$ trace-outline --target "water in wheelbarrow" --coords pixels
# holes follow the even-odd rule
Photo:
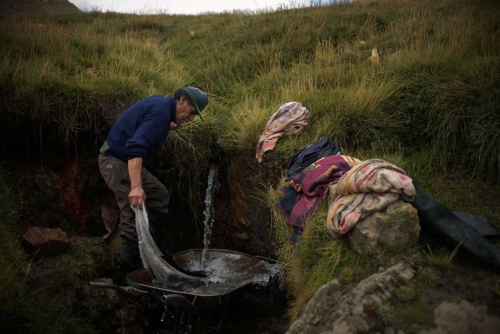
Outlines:
[[[189,295],[208,296],[219,296],[227,294],[244,286],[250,284],[257,284],[266,285],[271,278],[279,274],[281,270],[281,266],[277,263],[271,263],[260,258],[236,251],[228,250],[209,249],[205,254],[206,258],[202,260],[202,250],[191,250],[174,254],[174,257],[178,264],[187,269],[192,270],[203,270],[207,272],[207,277],[187,280],[175,277],[170,277],[162,282],[153,280],[154,284],[170,291]]]

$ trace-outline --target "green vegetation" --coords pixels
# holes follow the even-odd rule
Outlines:
[[[349,283],[357,281],[376,269],[372,267],[367,258],[356,254],[350,250],[346,238],[332,238],[325,231],[325,225],[328,202],[324,202],[309,219],[304,233],[301,237],[300,246],[294,247],[288,240],[290,231],[287,227],[283,215],[275,204],[280,196],[278,190],[269,189],[269,196],[270,202],[268,203],[272,210],[273,222],[279,240],[283,246],[280,250],[280,260],[285,266],[284,270],[286,274],[284,278],[287,284],[288,293],[297,298],[292,302],[289,312],[290,318],[295,318],[304,304],[310,299],[319,287],[337,277],[343,283]]]
[[[147,16],[96,13],[49,16],[0,16],[0,127],[2,156],[19,155],[43,162],[58,154],[78,151],[82,156],[94,157],[112,121],[126,106],[149,94],[169,94],[187,82],[208,90],[211,99],[204,116],[207,122],[197,121],[173,133],[158,165],[166,182],[193,203],[202,206],[201,192],[210,159],[222,159],[229,166],[243,156],[254,156],[257,142],[269,117],[286,101],[299,101],[311,111],[310,125],[299,135],[281,138],[274,151],[265,154],[262,166],[268,179],[267,205],[272,212],[273,224],[282,247],[280,253],[290,294],[294,300],[290,315],[294,318],[320,285],[335,277],[344,282],[354,282],[376,269],[369,259],[352,254],[342,239],[333,240],[324,233],[324,210],[319,210],[310,218],[300,248],[292,248],[287,241],[289,232],[276,205],[284,169],[296,150],[325,135],[338,143],[343,153],[362,159],[378,157],[400,166],[431,195],[450,208],[481,215],[500,228],[500,131],[500,86],[498,32],[500,21],[498,4],[492,0],[399,1],[381,0],[297,9],[281,9],[275,12],[185,16],[167,15]],[[17,274],[19,269],[3,269],[26,261],[19,258],[15,245],[2,233],[12,256],[0,266],[2,273]],[[433,251],[428,254],[428,265],[440,267],[454,261],[454,254]],[[21,280],[13,279],[13,288],[0,290],[13,296],[22,296],[24,287]],[[373,66],[368,59],[374,46],[380,51],[380,66]],[[425,273],[425,281],[435,282],[437,275],[431,270]],[[18,143],[13,154],[11,142]]]
[[[25,132],[68,144],[88,133],[103,137],[106,125],[126,106],[144,96],[152,94],[170,94],[182,84],[194,83],[207,90],[212,97],[207,114],[214,118],[220,144],[225,151],[240,153],[252,150],[267,119],[284,101],[301,101],[312,113],[309,130],[299,137],[286,140],[276,149],[289,155],[292,151],[322,135],[328,135],[337,141],[344,150],[368,150],[374,142],[382,142],[387,147],[402,147],[406,160],[419,152],[434,157],[425,162],[433,169],[464,167],[492,183],[500,182],[499,146],[498,61],[496,35],[497,23],[495,2],[450,1],[435,3],[406,2],[404,6],[388,1],[377,1],[288,10],[284,9],[272,13],[187,16],[146,16],[93,13],[48,17],[27,16],[3,17],[0,22],[1,60],[0,77],[3,107],[0,116],[5,127],[16,125],[29,127]],[[191,147],[174,143],[183,136],[174,136],[172,147],[179,150],[177,155],[198,150],[203,158],[207,141],[194,142]],[[373,68],[368,60],[374,45],[380,50],[381,66]]]
[[[0,216],[2,220],[0,224],[0,292],[0,325],[5,332],[12,333],[92,333],[92,327],[73,315],[63,304],[60,299],[65,297],[61,295],[56,297],[38,298],[37,292],[28,285],[27,279],[32,263],[25,253],[20,249],[17,243],[15,223],[18,214],[19,206],[13,193],[5,184],[3,180],[3,173],[0,169]],[[66,277],[66,281],[52,282],[58,287],[69,281],[74,280],[74,276],[69,277],[68,272],[62,271]],[[82,268],[86,265],[78,260],[78,264],[64,269]],[[72,251],[67,257],[71,256]]]

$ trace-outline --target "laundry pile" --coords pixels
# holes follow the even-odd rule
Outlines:
[[[347,234],[358,224],[375,212],[388,212],[387,208],[398,201],[411,203],[417,211],[421,226],[439,236],[453,248],[460,246],[464,251],[500,270],[500,250],[492,247],[486,237],[500,237],[500,232],[495,229],[483,218],[465,213],[453,212],[426,194],[414,184],[413,180],[401,168],[381,159],[360,160],[354,157],[343,155],[334,143],[327,137],[323,137],[298,151],[288,164],[286,177],[287,185],[280,188],[284,195],[278,200],[278,205],[286,219],[286,223],[291,229],[290,241],[293,245],[298,243],[309,218],[320,206],[326,195],[330,192],[326,228],[326,232],[335,237],[340,237]],[[283,104],[269,119],[257,145],[256,156],[259,164],[262,160],[264,152],[274,149],[278,140],[284,133],[297,134],[308,125],[309,111],[296,101]],[[391,215],[386,213],[386,219],[391,220]]]
[[[413,202],[415,194],[415,189],[411,178],[409,178],[403,170],[392,164],[379,159],[371,159],[359,163],[352,167],[337,183],[330,186],[330,198],[334,199],[329,206],[327,222],[328,231],[333,235],[343,235],[350,231],[354,225],[374,212],[383,210],[389,205],[399,200],[403,200],[406,202]]]

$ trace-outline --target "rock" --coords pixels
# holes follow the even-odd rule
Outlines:
[[[500,333],[500,318],[492,315],[491,316],[487,314],[487,307],[483,306],[476,306],[463,299],[460,303],[448,302],[441,303],[434,311],[436,328],[426,331],[421,331],[420,334],[435,334],[448,333],[461,334],[476,333],[489,334]]]
[[[92,299],[86,300],[82,292],[89,285],[88,280],[95,275],[102,276],[109,276],[113,275],[111,262],[112,260],[107,251],[107,243],[100,237],[70,237],[71,249],[67,252],[67,256],[47,256],[42,259],[30,262],[26,277],[27,283],[33,291],[37,291],[35,299],[40,301],[47,300],[55,300],[59,304],[69,309],[81,309],[89,307],[95,301]]]
[[[104,236],[105,239],[115,232],[118,227],[119,223],[120,215],[120,211],[105,204],[101,204],[100,206],[101,212],[101,217],[105,227],[108,233]]]
[[[417,211],[412,205],[401,200],[389,205],[386,210],[373,213],[362,221],[357,224],[350,233],[351,235],[350,243],[353,250],[360,254],[376,254],[384,252],[397,253],[403,250],[414,247],[418,242],[420,230],[420,225]]]
[[[415,272],[408,264],[399,263],[382,272],[377,273],[365,279],[352,289],[342,292],[342,286],[337,279],[331,281],[321,287],[306,305],[300,317],[291,324],[287,334],[316,333],[332,334],[337,333],[347,334],[352,333],[371,333],[381,326],[380,317],[381,310],[390,308],[395,289],[408,283],[415,276]]]
[[[40,258],[46,256],[64,252],[68,250],[71,246],[71,243],[66,233],[59,228],[30,227],[22,237],[22,243],[27,250],[32,253],[35,253],[35,257]]]
[[[244,232],[239,232],[241,233],[236,233],[233,235],[235,239],[240,240],[248,240],[250,239],[250,235],[249,237],[248,233]]]

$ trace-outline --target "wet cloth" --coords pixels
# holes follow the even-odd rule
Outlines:
[[[265,152],[274,149],[277,142],[284,134],[296,134],[302,131],[302,129],[308,125],[309,111],[298,102],[287,102],[280,107],[270,118],[267,123],[265,129],[258,142],[256,150],[256,158],[259,163],[261,162]]]
[[[170,254],[166,254],[159,248],[150,231],[148,216],[146,210],[146,206],[144,203],[143,210],[133,207],[133,208],[136,219],[136,228],[138,235],[138,241],[141,260],[144,267],[149,274],[151,278],[160,282],[166,280],[171,276],[175,276],[184,279],[192,279],[197,277],[188,274],[181,268],[179,268],[177,264],[172,262],[173,260]]]
[[[354,225],[372,213],[378,211],[385,209],[388,205],[401,199],[407,202],[413,202],[416,193],[412,179],[400,168],[388,162],[378,159],[371,159],[359,163],[354,166],[339,180],[338,184],[330,186],[330,201],[327,219],[327,228],[331,235],[340,235],[345,234],[352,229]]]
[[[349,156],[339,155],[331,155],[322,158],[313,163],[292,179],[289,184],[281,189],[285,194],[279,201],[279,207],[287,219],[286,223],[295,229],[302,231],[306,220],[322,202],[330,185],[336,182],[360,160]]]

